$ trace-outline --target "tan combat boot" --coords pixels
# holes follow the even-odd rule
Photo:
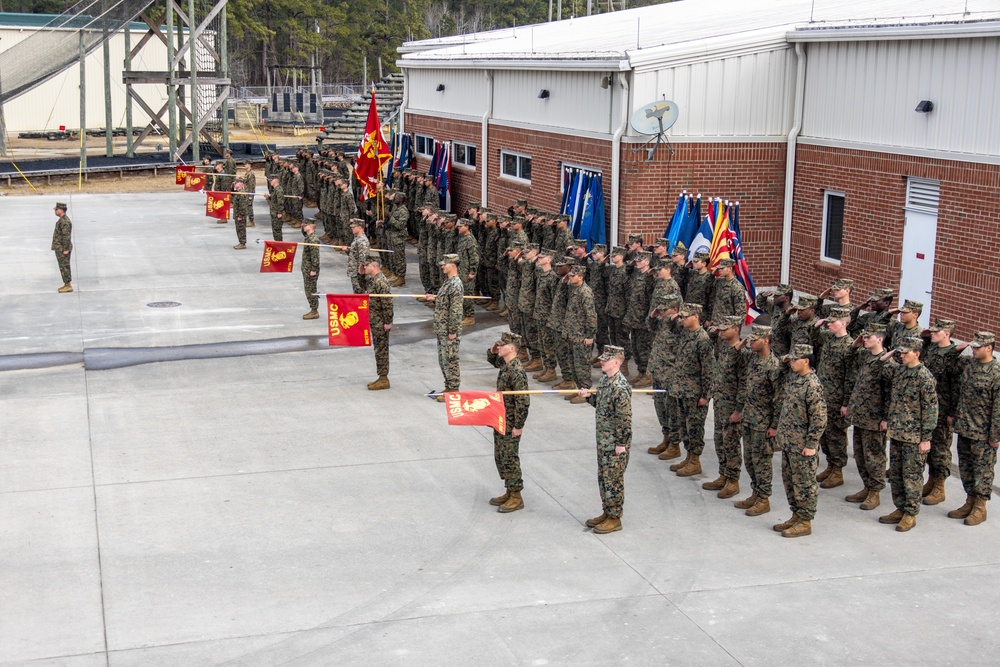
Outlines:
[[[240,243],[234,246],[233,245],[233,249],[240,250],[246,249],[246,247],[244,243]]]
[[[933,478],[933,485],[930,491],[923,498],[923,503],[927,505],[935,505],[940,503],[945,500],[945,480],[942,478],[937,478]]]
[[[901,532],[906,532],[916,525],[916,517],[905,513],[896,526],[896,531]]]
[[[752,517],[759,516],[770,511],[769,498],[760,496],[753,506],[749,508],[745,511],[745,514]]]
[[[661,453],[666,450],[670,443],[669,442],[666,434],[663,434],[661,442],[657,445],[652,446],[647,449],[647,453],[657,455]]]
[[[725,485],[728,480],[725,476],[720,475],[717,479],[703,483],[702,486],[703,489],[713,491],[718,491],[722,489]]]
[[[721,490],[717,493],[717,497],[721,499],[727,499],[737,495],[740,491],[739,481],[737,479],[727,478],[725,484]]]
[[[947,515],[949,518],[960,519],[964,519],[968,517],[971,512],[974,505],[974,499],[972,496],[968,496],[964,505],[954,510],[948,512]]]
[[[794,538],[809,535],[811,534],[811,521],[805,520],[799,520],[799,521],[783,531],[782,530],[781,536],[789,538]]]
[[[388,389],[390,388],[390,383],[386,375],[380,375],[377,380],[367,384],[367,388],[372,391]]]
[[[921,497],[925,497],[933,490],[934,483],[937,478],[933,475],[929,475],[927,480],[923,486],[921,493]]]
[[[670,466],[670,471],[676,472],[680,470],[686,466],[690,462],[692,455],[689,451],[683,460]]]
[[[509,499],[511,495],[511,491],[508,489],[506,489],[504,494],[500,496],[489,499],[489,504],[495,506],[500,506],[504,504]]]
[[[57,289],[57,293],[68,293],[73,291],[73,288],[70,282],[66,282],[63,286]]]
[[[549,382],[556,379],[556,374],[554,368],[548,368],[543,371],[536,379],[540,382]]]
[[[800,519],[797,514],[793,513],[791,517],[787,521],[780,523],[776,524],[771,528],[776,532],[782,532],[790,528],[794,525],[800,521]]]
[[[312,309],[307,313],[302,316],[302,320],[309,320],[318,319],[319,315],[317,309]]]
[[[658,455],[658,460],[671,460],[677,458],[681,455],[680,445],[677,443],[669,443],[668,447]]]
[[[902,520],[904,515],[902,511],[898,509],[889,514],[879,517],[879,522],[885,524],[898,524]]]
[[[498,507],[498,512],[503,513],[508,513],[523,509],[524,505],[520,492],[516,491],[511,491],[508,500]]]
[[[471,326],[476,324],[475,316],[469,316],[462,319],[462,326],[465,327]]]
[[[524,372],[532,372],[542,370],[544,367],[543,363],[540,357],[536,357],[523,367]]]
[[[973,508],[964,521],[965,525],[974,526],[982,523],[987,520],[986,499],[978,497],[974,500]]]
[[[869,494],[869,489],[866,487],[856,493],[845,496],[845,501],[853,503],[861,503],[865,501]]]
[[[622,527],[620,519],[607,518],[604,522],[594,527],[593,532],[597,534],[606,534],[622,530]]]
[[[527,348],[523,347],[518,350],[517,359],[523,363],[529,361],[529,354]]]
[[[575,389],[576,386],[575,382],[569,380],[565,380],[553,386],[552,388],[558,390],[562,390]]]
[[[748,509],[756,504],[758,500],[758,496],[756,492],[753,492],[748,498],[738,501],[734,503],[734,507],[738,509]]]
[[[828,463],[826,468],[824,470],[817,474],[816,478],[817,482],[821,482],[825,480],[832,472],[834,466]]]
[[[677,475],[681,477],[688,477],[703,473],[702,472],[699,455],[691,455],[687,465],[676,472]]]
[[[588,403],[588,399],[580,395],[570,397],[569,403],[576,405]]]
[[[832,467],[830,473],[820,484],[820,488],[827,489],[838,487],[844,484],[844,479],[841,467]]]
[[[603,513],[597,517],[592,518],[585,521],[587,527],[593,528],[603,523],[608,518],[606,513]]]
[[[866,498],[860,505],[860,509],[865,510],[872,510],[880,505],[880,492],[875,490],[869,490],[868,496]]]
[[[650,374],[646,372],[639,377],[633,386],[635,388],[647,388],[652,386],[652,379]]]
[[[509,314],[509,308],[505,305],[502,310],[501,310],[497,313],[499,317],[506,318]]]

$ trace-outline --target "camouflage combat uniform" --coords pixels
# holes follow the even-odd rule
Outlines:
[[[70,259],[73,247],[72,242],[72,224],[69,218],[64,214],[57,221],[54,229],[51,248],[54,251],[61,277],[64,283],[70,283],[72,279]]]
[[[925,345],[921,358],[924,364],[935,378],[939,409],[938,423],[931,437],[931,448],[926,458],[930,476],[940,479],[945,479],[951,475],[953,431],[953,426],[948,424],[948,417],[955,414],[958,395],[959,364],[960,352],[953,342],[943,348],[929,342]]]
[[[495,463],[500,477],[509,491],[518,492],[523,490],[523,482],[519,456],[520,435],[516,436],[512,433],[514,429],[523,429],[529,412],[530,395],[506,395],[504,399],[506,421],[505,432],[501,434],[493,430]],[[527,377],[520,362],[516,357],[508,363],[501,356],[489,350],[487,356],[489,362],[499,369],[496,384],[497,391],[524,391],[528,389]]]
[[[630,330],[622,323],[627,309],[629,280],[625,266],[618,267],[610,264],[608,270],[608,292],[606,312],[608,320],[610,343],[625,349],[627,359],[632,356],[629,340]]]
[[[318,310],[317,284],[320,268],[319,247],[320,241],[313,232],[304,237],[303,244],[317,244],[315,245],[300,245],[302,257],[301,264],[305,293],[311,310]],[[310,276],[311,272],[315,272],[316,276]]]
[[[687,279],[686,290],[684,294],[684,301],[687,303],[694,303],[702,305],[703,309],[703,315],[709,313],[711,308],[713,295],[713,290],[715,278],[712,273],[706,270],[702,273],[693,270],[688,272]]]
[[[846,466],[848,457],[847,446],[847,434],[848,424],[845,416],[841,416],[841,408],[848,405],[856,378],[856,352],[852,345],[852,338],[848,335],[837,338],[827,330],[822,335],[825,340],[816,373],[823,386],[825,403],[827,407],[827,427],[821,439],[821,448],[827,459],[828,465],[838,468]]]
[[[445,391],[457,391],[460,386],[460,374],[459,347],[462,333],[463,303],[464,292],[461,281],[457,275],[444,281],[437,294],[434,304],[433,328],[437,338],[438,357],[445,383]],[[449,335],[455,335],[455,340],[449,340]]]
[[[352,285],[353,293],[358,294],[367,292],[367,276],[359,273],[359,267],[366,262],[370,252],[370,247],[368,237],[363,233],[353,238],[348,253],[348,257],[346,271]]]
[[[654,389],[667,389],[672,383],[672,374],[676,359],[677,332],[682,328],[678,320],[662,319],[658,324],[651,348],[648,364],[648,369],[652,377]],[[669,443],[679,444],[683,439],[683,432],[676,398],[664,391],[653,395],[654,407],[662,435],[666,436]]]
[[[905,514],[914,516],[919,513],[926,455],[919,452],[918,443],[929,442],[938,420],[938,404],[933,374],[921,363],[913,368],[889,360],[884,369],[891,383],[887,436],[890,440],[889,457],[889,481],[895,506]]]
[[[271,189],[271,195],[268,201],[271,220],[273,239],[276,241],[283,241],[282,229],[284,213],[284,190],[280,183]]]
[[[777,441],[782,450],[782,477],[787,499],[794,514],[804,521],[812,521],[816,513],[818,494],[818,484],[816,480],[817,455],[807,456],[801,452],[805,449],[819,450],[821,437],[826,427],[827,415],[822,386],[816,374],[811,371],[804,376],[789,371],[784,382],[783,399],[777,429]]]
[[[738,410],[739,385],[744,374],[745,358],[735,347],[720,339],[712,391],[714,415],[714,444],[719,463],[719,475],[727,479],[738,480],[741,474],[742,464],[740,448],[740,424],[730,423],[730,416]]]
[[[751,480],[751,490],[760,498],[769,498],[772,493],[774,441],[767,437],[767,429],[777,429],[783,400],[783,385],[785,377],[785,370],[773,351],[763,359],[750,349],[742,351],[744,357],[743,380],[740,384],[737,399],[737,408],[741,413],[741,421],[743,429],[743,456],[745,465]]]
[[[398,203],[393,206],[391,214],[385,225],[385,233],[388,249],[392,251],[388,258],[389,269],[395,276],[405,279],[406,269],[405,243],[409,213],[405,203]]]
[[[597,318],[592,289],[584,283],[578,286],[570,285],[566,309],[564,333],[569,346],[569,359],[572,370],[572,378],[578,388],[591,387],[591,351],[597,328]],[[585,344],[584,339],[591,339],[591,345]]]
[[[376,298],[369,299],[369,317],[373,349],[376,363],[377,375],[382,376],[388,376],[389,370],[389,342],[390,332],[385,330],[384,325],[393,323],[394,311],[393,298]],[[370,294],[391,294],[391,288],[385,275],[380,271],[368,280]]]
[[[610,519],[621,519],[624,501],[624,475],[628,462],[632,438],[632,413],[631,388],[623,374],[619,372],[611,377],[603,376],[587,400],[595,409],[599,491],[604,511]],[[615,453],[615,447],[624,447],[626,451],[620,455]]]
[[[685,448],[689,454],[700,456],[704,447],[704,432],[708,409],[707,400],[711,398],[711,392],[717,369],[714,349],[707,332],[701,327],[693,331],[680,327],[677,336],[676,358],[674,365],[674,380],[668,388],[670,395],[677,399],[679,414],[682,424],[683,439]],[[698,405],[700,399],[706,399],[706,405],[702,406]]]
[[[772,332],[771,341],[771,350],[774,355],[779,358],[787,354],[790,348],[790,339],[791,319],[794,315],[794,311],[789,311],[775,305],[772,297],[765,297],[758,295],[756,302],[757,309],[770,315]]]
[[[460,263],[458,267],[458,277],[462,280],[464,293],[471,296],[476,294],[476,275],[480,268],[481,260],[479,246],[474,236],[471,232],[464,234],[457,234],[456,253],[459,257]],[[466,299],[463,304],[463,317],[474,317],[473,299]],[[469,275],[474,276],[469,279]]]
[[[555,331],[548,326],[553,302],[559,283],[559,278],[553,270],[544,271],[539,267],[536,278],[535,301],[533,309],[534,323],[537,331],[539,340],[538,345],[540,349],[544,370],[555,369],[557,362]]]
[[[881,359],[883,353],[875,354],[866,349],[859,349],[856,354],[856,379],[849,399],[847,419],[853,426],[853,452],[858,471],[866,489],[878,492],[885,488],[886,454],[885,432],[880,429],[881,421],[887,421],[887,412],[890,397],[888,375],[884,369],[887,362]]]
[[[629,329],[632,347],[631,351],[640,375],[646,373],[649,353],[652,341],[652,334],[647,321],[649,306],[655,279],[649,270],[642,272],[637,269],[633,273],[629,282],[627,307],[622,321],[624,326]]]
[[[518,269],[520,273],[517,308],[520,330],[515,332],[522,335],[524,344],[532,360],[540,356],[540,351],[538,343],[538,333],[536,329],[534,315],[534,308],[536,293],[536,263],[523,257],[518,261]]]
[[[251,198],[240,193],[237,193],[231,196],[233,218],[235,223],[236,231],[239,244],[245,245],[246,241],[246,230],[249,219],[249,213],[252,207]]]
[[[998,451],[989,443],[1000,441],[1000,367],[995,359],[984,364],[971,357],[961,357],[961,374],[958,381],[958,396],[954,426],[959,435],[958,444],[959,469],[964,489],[969,497],[990,500]]]

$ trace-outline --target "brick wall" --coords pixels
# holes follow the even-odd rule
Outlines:
[[[622,174],[619,242],[623,242],[629,233],[641,232],[647,244],[662,236],[672,215],[679,195],[683,190],[708,197],[719,197],[740,203],[740,222],[745,254],[755,282],[760,285],[774,285],[779,281],[784,180],[786,152],[784,143],[711,143],[672,144],[674,152],[671,156],[667,146],[661,145],[651,162],[646,162],[646,151],[633,144],[622,145]]]
[[[479,200],[481,189],[481,174],[479,170],[482,163],[481,148],[481,123],[477,122],[440,118],[406,113],[405,128],[408,134],[418,133],[430,136],[437,141],[458,141],[476,146],[477,152],[477,166],[475,170],[458,165],[452,164],[452,210],[457,212],[466,210],[470,202]],[[417,157],[417,169],[426,173],[430,165],[430,158]]]
[[[826,288],[834,277],[841,276],[855,279],[854,301],[865,299],[873,288],[899,285],[907,177],[935,179],[941,182],[930,318],[941,316],[957,320],[956,336],[967,340],[975,330],[998,330],[1000,322],[1000,235],[992,205],[1000,194],[1000,166],[816,146],[800,145],[798,149],[793,217],[791,280],[795,288],[815,294]],[[845,212],[842,261],[839,266],[820,261],[824,190],[845,192]]]

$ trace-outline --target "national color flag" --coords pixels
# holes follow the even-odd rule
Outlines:
[[[293,242],[264,241],[264,250],[260,270],[261,273],[275,272],[284,273],[292,272],[298,244]]]
[[[329,346],[371,346],[369,311],[369,294],[327,294],[327,301]]]
[[[206,178],[204,173],[196,172],[187,173],[184,186],[184,190],[187,191],[197,192],[205,189],[205,182]]]
[[[449,425],[489,426],[502,435],[506,430],[506,413],[503,395],[498,392],[468,391],[459,392],[445,392],[445,403],[447,411]]]
[[[177,165],[175,168],[175,185],[186,185],[187,178],[187,174],[195,171],[195,165]]]
[[[707,212],[701,220],[700,224],[696,233],[689,245],[688,260],[692,262],[697,252],[709,252],[711,245],[713,234],[712,224],[710,216]],[[708,209],[711,211],[712,205],[710,201]]]
[[[366,200],[374,196],[378,190],[378,185],[382,178],[383,166],[392,159],[392,153],[382,133],[377,110],[375,91],[373,87],[368,116],[365,128],[365,133],[361,141],[355,163],[355,174],[362,190],[361,199]]]
[[[228,219],[230,211],[230,193],[213,191],[206,191],[206,216],[221,219]]]
[[[749,267],[743,252],[741,234],[739,223],[739,206],[738,202],[732,206],[729,217],[730,225],[730,254],[735,261],[734,270],[737,278],[742,284],[746,292],[747,312],[745,324],[750,325],[761,313],[756,309],[755,302],[756,289],[750,273]]]
[[[680,229],[687,216],[687,202],[688,196],[685,191],[681,193],[670,222],[664,232],[663,236],[669,240],[669,244],[668,251],[672,249],[679,239]]]
[[[713,272],[721,259],[730,258],[729,243],[729,219],[728,206],[724,206],[720,200],[716,200],[715,205],[716,215],[714,224],[713,233],[708,269]]]
[[[584,196],[583,213],[582,211],[579,238],[587,239],[587,249],[589,253],[595,244],[606,244],[606,239],[602,174],[594,174],[590,179],[587,191]]]
[[[449,142],[440,142],[436,150],[436,155],[431,172],[439,195],[440,207],[446,211],[450,211],[451,205],[450,182],[451,184],[451,155]]]

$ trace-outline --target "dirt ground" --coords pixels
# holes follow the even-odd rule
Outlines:
[[[68,179],[62,182],[54,182],[48,185],[43,182],[33,182],[34,189],[23,180],[10,186],[0,185],[0,196],[24,196],[77,193],[86,193],[90,194],[156,192],[180,190],[182,186],[176,185],[173,171],[166,168],[157,176],[142,174],[126,174],[120,180],[116,174],[110,175],[95,175],[81,185],[77,179]],[[263,184],[263,169],[255,169],[258,184]]]

